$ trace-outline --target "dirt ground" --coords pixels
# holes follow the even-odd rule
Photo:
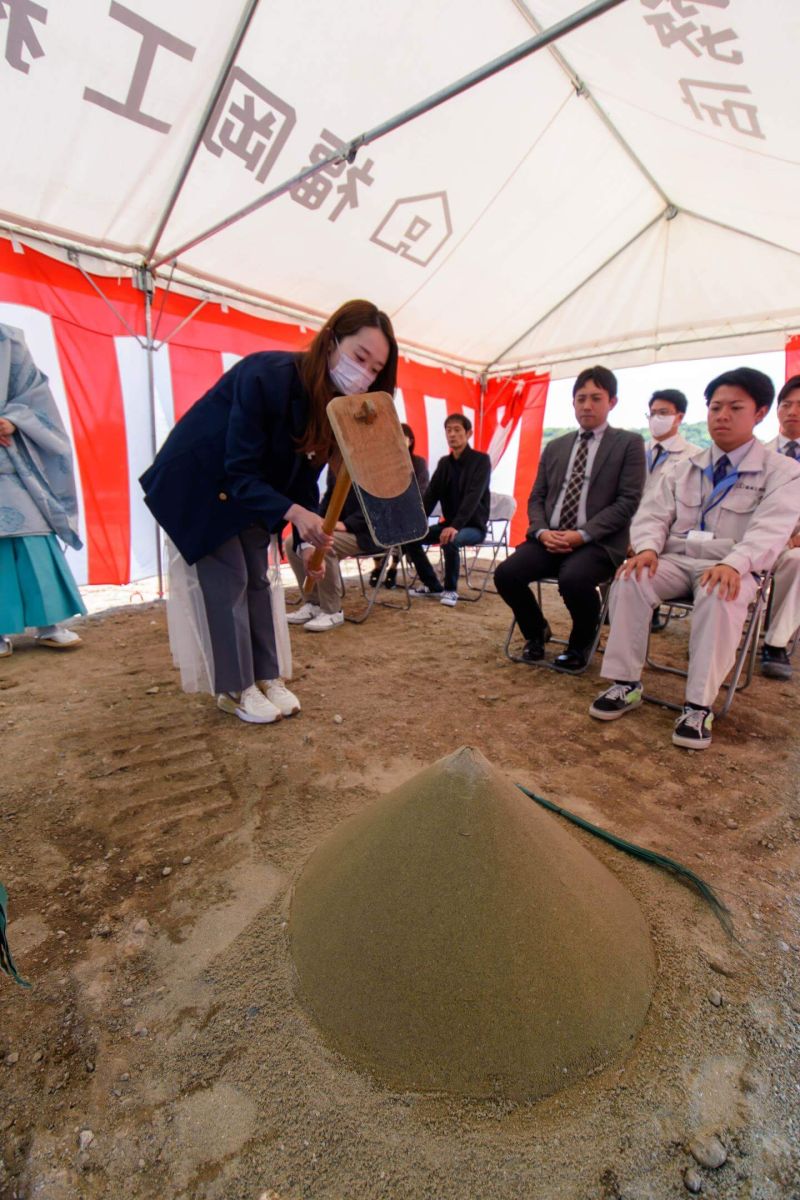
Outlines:
[[[585,711],[598,689],[597,665],[579,679],[511,663],[502,654],[508,612],[496,596],[452,609],[421,599],[409,613],[377,609],[367,622],[318,635],[292,631],[301,715],[272,727],[248,726],[218,712],[209,697],[183,695],[170,662],[162,605],[142,604],[84,620],[84,648],[62,655],[18,637],[14,655],[0,664],[0,878],[10,891],[12,951],[34,989],[25,992],[0,975],[0,1197],[62,1200],[135,1197],[144,1200],[401,1200],[659,1200],[686,1195],[688,1183],[708,1197],[768,1200],[800,1197],[800,1057],[798,1053],[798,684],[757,679],[717,729],[710,751],[690,754],[670,745],[671,713],[650,705],[622,721],[600,726]],[[672,876],[575,831],[637,896],[651,928],[659,980],[645,1026],[628,1060],[534,1104],[390,1093],[329,1050],[298,1001],[285,929],[291,888],[311,852],[342,819],[462,743],[476,746],[509,777],[608,829],[680,860],[710,881],[732,909],[736,941],[727,936],[702,898]],[[686,640],[685,622],[658,636],[663,654],[680,657]],[[653,685],[676,697],[677,680],[661,677]],[[565,630],[560,606],[549,599],[556,632]]]

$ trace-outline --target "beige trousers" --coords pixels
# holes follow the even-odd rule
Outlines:
[[[689,662],[685,696],[688,703],[711,707],[726,676],[733,665],[748,607],[756,592],[757,582],[750,573],[742,577],[740,591],[736,600],[721,600],[716,589],[709,595],[699,584],[701,574],[715,564],[705,560],[670,554],[659,557],[657,570],[653,576],[644,573],[638,582],[634,577],[615,580],[610,593],[610,630],[601,670],[603,678],[626,681],[640,681],[646,656],[652,611],[659,604],[670,599],[694,598],[689,644]]]
[[[332,551],[325,556],[325,576],[304,599],[308,602],[319,606],[322,612],[328,614],[338,613],[342,610],[343,588],[338,564],[340,559],[361,553],[356,537],[348,532],[335,531],[333,535],[334,543]],[[291,540],[285,544],[286,555],[301,590],[305,579],[305,571],[301,555],[294,550]]]
[[[800,548],[792,548],[784,551],[778,558],[774,573],[773,594],[769,628],[765,634],[765,642],[770,646],[785,648],[800,625]]]

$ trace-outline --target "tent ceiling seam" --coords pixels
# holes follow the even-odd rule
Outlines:
[[[583,279],[503,350],[487,365],[488,372],[517,345],[532,334],[536,329],[589,283],[593,279],[600,274],[614,261],[660,221],[669,215],[673,206],[669,206],[649,221]]]
[[[599,119],[615,139],[633,163],[638,171],[656,192],[666,206],[672,203],[668,195],[652,174],[602,106],[586,83],[577,73],[557,46],[551,45],[548,50],[562,71],[567,75],[577,95],[585,99]],[[531,11],[525,0],[510,0],[535,32],[541,32],[543,28]]]
[[[733,331],[729,333],[705,334],[690,338],[680,337],[654,340],[634,345],[625,345],[618,349],[602,348],[603,358],[612,358],[622,354],[629,355],[652,351],[656,352],[669,347],[680,347],[734,339],[761,337],[777,334],[796,335],[798,320],[788,324],[775,324],[765,328]],[[540,360],[520,360],[506,368],[499,368],[495,371],[490,370],[487,377],[490,380],[534,371],[547,374],[554,367],[586,360],[587,353],[577,353],[560,357],[550,357],[544,363]]]
[[[800,257],[800,251],[735,226],[725,223],[688,209],[682,209],[683,215],[689,217],[718,228],[796,257]]]
[[[558,118],[564,109],[574,98],[572,94],[567,94],[555,110],[538,135],[503,181],[497,188],[481,210],[456,243],[416,289],[411,292],[403,301],[392,310],[391,315],[393,319],[433,281],[446,264],[462,246],[505,190]]]
[[[248,31],[259,0],[245,0],[244,8],[223,61],[222,67],[213,86],[191,144],[178,172],[175,183],[162,213],[144,257],[147,262],[151,260],[177,203],[181,192],[190,172],[207,126],[240,48]]]
[[[624,2],[624,0],[591,0],[586,6],[522,43],[441,89],[346,143],[344,149],[335,151],[302,170],[220,221],[151,262],[151,267],[156,268],[165,262],[177,259],[183,253],[250,215],[332,164],[344,161],[353,162],[359,149],[380,139],[517,63],[569,33]]]

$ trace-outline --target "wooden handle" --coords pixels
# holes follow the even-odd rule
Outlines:
[[[351,480],[347,468],[342,464],[339,471],[334,488],[323,522],[323,531],[328,534],[333,534],[346,498],[351,486]],[[318,571],[323,562],[326,551],[321,548],[316,548],[313,553],[309,565],[309,570]],[[312,591],[316,581],[307,573],[303,585],[303,593],[308,595]]]

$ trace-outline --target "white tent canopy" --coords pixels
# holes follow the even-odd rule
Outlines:
[[[480,374],[536,368],[560,377],[597,358],[613,366],[783,347],[787,333],[800,329],[800,133],[791,93],[800,34],[798,0],[627,0],[554,43],[382,138],[203,241],[198,236],[335,149],[571,14],[575,0],[395,0],[277,0],[220,4],[211,0],[105,0],[101,3],[6,0],[0,6],[0,34],[5,38],[4,111],[10,114],[3,145],[3,225],[134,263],[157,262],[164,277],[179,249],[175,279],[265,299],[279,311],[319,318],[351,295],[367,295],[390,313],[403,344]]]

